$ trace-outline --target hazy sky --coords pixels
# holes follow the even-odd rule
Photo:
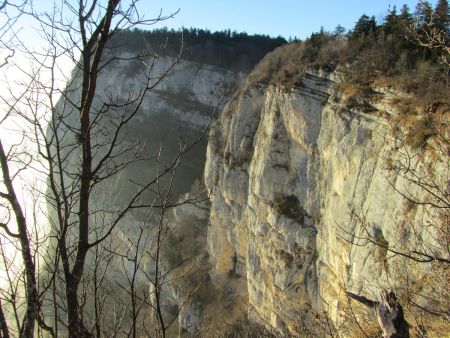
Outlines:
[[[322,26],[327,30],[334,30],[338,23],[348,29],[353,27],[355,23],[362,14],[372,15],[381,20],[387,13],[388,9],[396,5],[399,10],[405,2],[413,12],[418,0],[412,0],[223,0],[219,1],[205,0],[144,0],[140,5],[148,17],[162,9],[164,14],[181,9],[175,18],[161,24],[173,28],[187,27],[206,28],[213,30],[221,30],[228,29],[277,36],[305,38]],[[434,6],[438,0],[430,1]]]

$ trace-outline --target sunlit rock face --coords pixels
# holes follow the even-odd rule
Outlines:
[[[401,268],[395,258],[385,260],[386,252],[373,245],[359,246],[347,240],[363,235],[361,224],[353,214],[364,215],[369,231],[391,244],[398,240],[399,225],[408,218],[426,217],[419,209],[406,212],[404,198],[395,192],[411,185],[385,168],[384,159],[391,149],[388,139],[388,116],[396,112],[389,104],[390,93],[382,92],[384,98],[374,104],[380,113],[376,114],[346,108],[340,95],[334,88],[335,76],[311,71],[305,74],[300,84],[289,90],[271,85],[253,84],[242,89],[227,107],[211,131],[205,171],[205,182],[211,198],[210,225],[207,236],[211,268],[210,275],[216,287],[225,286],[232,279],[240,296],[246,290],[247,310],[253,319],[281,334],[296,334],[302,320],[307,320],[313,314],[325,310],[337,326],[342,320],[342,310],[347,303],[345,290],[370,295],[381,287],[390,287],[398,282],[391,276],[398,276]],[[424,236],[430,236],[424,228],[417,230]]]
[[[407,220],[422,218],[425,224],[427,217],[420,208],[411,209],[396,190],[415,189],[393,171],[387,170],[385,161],[391,154],[388,117],[397,114],[390,101],[396,94],[379,90],[381,99],[373,103],[376,113],[349,107],[335,85],[339,80],[335,74],[310,71],[290,90],[282,86],[245,82],[216,119],[211,117],[218,100],[226,90],[241,83],[245,74],[184,60],[144,99],[141,110],[127,130],[125,142],[133,142],[138,134],[146,141],[145,155],[152,156],[163,140],[162,162],[166,163],[177,153],[179,136],[191,142],[201,136],[213,120],[211,132],[182,161],[176,177],[174,197],[189,191],[195,178],[203,175],[210,201],[197,205],[184,205],[174,211],[167,220],[170,225],[169,249],[164,249],[163,265],[169,266],[191,256],[196,256],[195,267],[168,287],[163,297],[169,316],[176,316],[178,324],[171,328],[170,335],[202,334],[207,337],[222,332],[246,316],[280,335],[298,335],[301,322],[311,323],[315,314],[325,312],[337,328],[343,321],[343,310],[347,305],[346,291],[377,297],[379,289],[395,285],[407,269],[416,269],[408,276],[419,279],[424,273],[420,268],[401,265],[396,257],[386,260],[387,252],[373,245],[360,246],[355,238],[364,235],[359,214],[363,216],[371,235],[387,243],[398,243],[400,230],[408,238]],[[145,67],[118,61],[111,67],[107,67],[99,76],[97,105],[111,94],[123,99],[139,89]],[[118,203],[131,193],[119,185],[125,182],[139,182],[155,175],[155,166],[138,164],[130,167],[121,174],[117,189],[121,192]],[[133,234],[136,218],[123,221],[113,239],[120,241]],[[162,57],[154,64],[153,74],[162,74],[174,59]],[[96,191],[98,202],[108,201],[109,191]],[[421,238],[434,237],[426,228],[414,229]],[[111,268],[111,275],[119,275],[118,269]]]

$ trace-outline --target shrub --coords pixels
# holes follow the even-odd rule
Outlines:
[[[298,199],[295,195],[278,195],[274,200],[271,205],[271,206],[277,213],[295,221],[301,224],[305,223],[304,222],[304,217],[307,216],[303,208]]]

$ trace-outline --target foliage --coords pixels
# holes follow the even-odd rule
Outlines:
[[[302,77],[308,69],[323,69],[329,71],[334,70],[338,64],[341,55],[347,47],[347,41],[341,39],[326,32],[321,32],[317,33],[313,33],[309,39],[303,42],[295,42],[280,47],[265,56],[250,74],[247,85],[252,85],[258,83],[265,83],[282,84],[287,90],[301,84]]]
[[[266,35],[249,35],[245,32],[239,33],[235,31],[226,30],[219,32],[212,32],[208,30],[194,28],[178,30],[164,28],[147,31],[141,30],[137,28],[131,31],[122,31],[113,42],[120,45],[124,48],[132,51],[143,50],[150,46],[155,53],[172,56],[176,56],[183,44],[183,52],[182,57],[187,60],[205,64],[209,64],[237,71],[250,71],[262,57],[272,50],[286,43],[285,39],[281,37],[272,38]]]
[[[252,321],[247,317],[246,317],[235,323],[231,328],[221,334],[222,337],[231,338],[241,338],[239,337],[246,338],[272,338],[278,336],[273,333],[269,331],[261,325],[258,324]]]
[[[279,214],[296,221],[303,225],[304,222],[305,212],[297,197],[294,195],[279,195],[274,199],[272,206]]]
[[[449,21],[450,23],[449,12],[449,5],[447,0],[439,0],[436,6],[435,11],[435,15],[434,26],[443,31],[448,35],[450,32]]]
[[[373,16],[369,18],[367,15],[363,14],[357,22],[354,27],[353,31],[350,35],[351,38],[357,38],[367,36],[371,34],[374,34],[377,28],[376,23],[375,17]]]
[[[410,13],[409,9],[405,4],[398,15],[396,8],[389,12],[383,23],[377,24],[373,16],[362,15],[353,28],[344,37],[342,27],[338,26],[335,32],[331,34],[322,30],[313,34],[303,42],[296,42],[281,46],[266,56],[255,68],[250,75],[247,85],[252,85],[260,82],[265,83],[282,84],[287,90],[301,85],[301,79],[305,72],[312,70],[332,71],[336,69],[342,74],[341,89],[353,89],[348,94],[350,100],[355,97],[364,97],[369,93],[366,89],[374,87],[385,87],[405,92],[415,97],[416,104],[422,110],[434,102],[447,100],[448,92],[448,71],[443,61],[446,57],[442,44],[435,47],[442,50],[442,54],[430,52],[429,46],[424,43],[418,44],[417,40],[424,34],[438,34],[435,32],[448,32],[449,18],[440,13],[448,12],[448,5],[446,1],[439,1],[435,11],[424,2],[420,3],[414,14]]]

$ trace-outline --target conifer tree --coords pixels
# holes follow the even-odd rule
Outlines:
[[[369,19],[369,18],[367,15],[363,14],[356,23],[355,25],[353,34],[358,36],[364,34],[367,30]]]
[[[449,24],[450,23],[449,8],[448,1],[446,0],[439,0],[435,8],[434,15],[434,21],[433,23],[435,28],[443,32],[448,35],[450,33],[450,29]]]
[[[411,30],[414,25],[413,22],[413,17],[408,6],[405,4],[401,7],[400,13],[397,17],[397,30],[398,28],[397,36],[400,41],[402,48],[411,50],[416,49],[417,46],[413,43],[412,43],[408,37],[408,30]]]
[[[369,28],[368,33],[372,32],[375,33],[376,31],[377,26],[375,16],[372,15],[369,21]]]
[[[383,29],[386,34],[396,34],[398,31],[398,17],[397,13],[396,6],[394,6],[391,12],[390,10],[388,14],[385,18],[385,22],[383,26]]]
[[[342,26],[339,24],[338,24],[335,29],[333,33],[333,35],[339,37],[339,36],[343,36],[345,33],[346,29]]]
[[[412,21],[412,15],[410,14],[410,10],[408,6],[409,5],[404,4],[401,9],[398,18],[402,25],[408,27],[411,25]]]
[[[415,13],[415,18],[419,27],[420,27],[431,22],[433,14],[433,10],[431,4],[427,1],[419,1],[419,2],[416,7]]]

